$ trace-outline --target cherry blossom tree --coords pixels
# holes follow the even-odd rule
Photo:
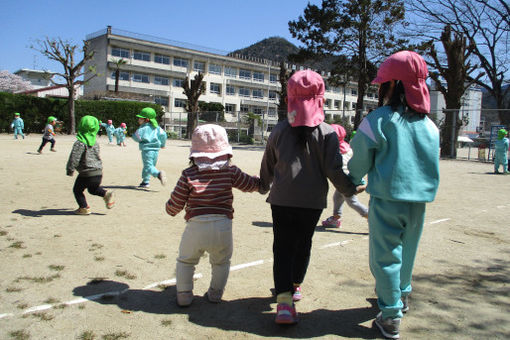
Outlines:
[[[17,75],[11,73],[6,70],[2,70],[0,73],[0,92],[5,92],[14,93],[26,91],[32,89],[32,86],[30,82],[25,80],[21,77]]]

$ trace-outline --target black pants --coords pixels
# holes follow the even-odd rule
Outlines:
[[[47,143],[50,142],[51,144],[51,149],[53,149],[55,144],[55,139],[49,139],[51,140],[43,138],[42,137],[42,142],[38,150],[38,151],[42,151],[42,150]]]
[[[273,247],[273,254],[274,258],[273,269],[273,273],[275,288],[275,292],[277,295],[284,292],[294,292],[293,284],[303,282],[309,263],[313,235],[323,209],[311,209],[271,205],[273,221],[273,232],[274,236]]]
[[[100,186],[102,179],[102,175],[97,176],[87,177],[78,176],[76,180],[73,188],[73,192],[76,200],[80,208],[84,208],[88,207],[88,205],[84,193],[83,193],[85,189],[88,189],[88,192],[93,195],[104,197],[106,193],[106,190]]]

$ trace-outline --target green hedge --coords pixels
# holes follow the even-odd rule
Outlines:
[[[7,132],[14,117],[14,112],[20,113],[25,125],[25,132],[30,133],[40,133],[44,128],[48,116],[53,115],[63,122],[63,132],[66,132],[69,125],[68,108],[66,99],[41,98],[37,97],[0,92],[0,132]],[[84,100],[75,100],[75,111],[76,125],[84,115],[92,115],[104,122],[111,119],[116,128],[123,122],[127,124],[128,128],[128,134],[132,134],[138,127],[138,118],[135,116],[145,107],[153,107],[156,111],[159,122],[163,113],[161,106],[155,104],[142,102],[124,101]]]

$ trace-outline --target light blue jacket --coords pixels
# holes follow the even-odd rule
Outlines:
[[[115,128],[113,124],[101,123],[100,125],[105,128],[105,132],[106,131],[108,135],[113,134],[115,130]]]
[[[11,126],[14,128],[19,128],[24,129],[24,121],[20,118],[15,118],[12,123]]]
[[[507,158],[506,157],[509,147],[509,139],[505,137],[503,138],[495,141],[495,156],[500,158],[501,159]]]
[[[167,136],[166,132],[158,126],[156,129],[152,124],[148,123],[144,123],[135,132],[132,137],[133,140],[139,143],[139,149],[143,151],[150,150],[158,150],[162,147],[165,147]]]
[[[389,106],[383,106],[372,112],[362,121],[354,138],[350,143],[353,152],[353,156],[348,164],[350,176],[355,184],[361,183],[362,178],[368,173],[368,183],[366,191],[371,195],[381,199],[393,201],[420,202],[430,202],[434,200],[439,184],[439,132],[436,126],[428,117],[422,118],[418,115],[409,113],[403,114],[403,108],[396,112]]]

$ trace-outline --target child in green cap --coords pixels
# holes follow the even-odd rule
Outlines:
[[[139,148],[141,151],[143,165],[142,176],[142,181],[139,186],[141,188],[149,188],[149,182],[152,177],[156,177],[160,180],[162,185],[166,185],[166,175],[164,171],[156,169],[156,164],[158,159],[159,149],[165,147],[167,136],[164,130],[159,127],[156,118],[156,113],[154,109],[150,107],[146,107],[137,115],[140,126],[131,138],[139,144]]]
[[[18,134],[22,136],[23,140],[25,137],[25,136],[23,132],[24,127],[24,123],[20,116],[20,115],[21,114],[16,112],[14,115],[15,117],[12,123],[11,122],[11,127],[14,131],[14,139],[18,139]]]
[[[508,162],[507,153],[509,149],[509,139],[507,138],[508,132],[504,129],[500,129],[498,132],[498,138],[495,144],[494,168],[494,173],[499,174],[499,168],[502,164],[504,174],[509,174],[508,167]]]
[[[73,145],[66,168],[68,176],[72,176],[76,168],[79,174],[72,189],[79,208],[73,212],[78,215],[89,215],[91,211],[88,205],[83,191],[87,188],[90,194],[103,197],[107,209],[112,209],[115,203],[113,190],[106,190],[101,186],[102,176],[102,164],[99,145],[96,141],[97,133],[99,130],[99,121],[94,116],[86,115],[80,121],[78,127],[77,140]]]
[[[53,116],[49,116],[51,117],[48,117],[47,124],[44,130],[44,133],[42,138],[42,142],[37,152],[40,154],[42,153],[42,150],[47,143],[49,142],[51,143],[51,147],[50,151],[55,152],[56,152],[55,147],[54,149],[55,143],[54,135],[55,136],[56,135],[54,131],[54,127],[57,121],[57,118]]]

